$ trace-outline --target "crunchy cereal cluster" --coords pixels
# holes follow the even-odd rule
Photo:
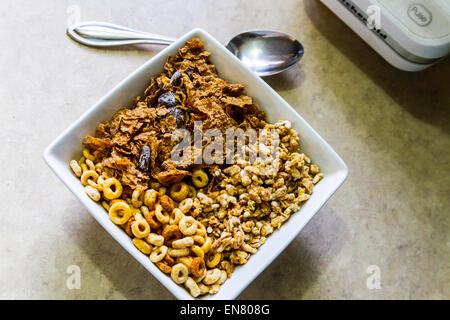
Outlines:
[[[205,194],[200,190],[194,200],[194,214],[198,213],[198,220],[206,226],[208,235],[213,238],[212,250],[221,256],[221,261],[225,261],[232,266],[246,263],[251,254],[255,254],[258,247],[262,245],[275,228],[279,228],[294,213],[299,210],[302,203],[310,198],[314,185],[323,178],[323,174],[319,172],[319,167],[312,163],[306,155],[298,153],[298,134],[291,129],[289,121],[281,121],[273,125],[267,125],[265,129],[278,129],[281,140],[276,160],[269,156],[263,161],[257,161],[252,164],[247,161],[241,161],[236,164],[223,169],[217,168],[211,170],[219,182],[216,191]],[[273,172],[268,171],[273,167],[273,161],[279,161],[279,169]]]

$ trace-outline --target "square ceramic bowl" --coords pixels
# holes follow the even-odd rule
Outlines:
[[[188,40],[194,37],[200,38],[211,53],[210,61],[216,65],[220,77],[232,83],[240,83],[245,85],[247,94],[252,97],[266,113],[270,122],[287,119],[291,121],[293,126],[300,134],[302,152],[306,153],[313,161],[319,165],[325,177],[314,189],[312,196],[298,212],[292,215],[290,219],[281,227],[281,231],[275,231],[245,265],[237,267],[231,278],[226,281],[216,295],[209,295],[202,299],[234,299],[281,253],[345,180],[349,170],[343,161],[336,153],[301,116],[268,85],[245,66],[220,43],[202,29],[194,29],[149,60],[110,91],[51,143],[44,153],[44,159],[50,167],[63,182],[78,198],[103,228],[156,278],[178,299],[193,299],[186,290],[172,281],[170,277],[162,273],[146,256],[136,249],[128,235],[110,221],[108,215],[100,205],[88,198],[79,180],[70,170],[69,161],[80,157],[82,149],[81,142],[87,134],[92,136],[98,123],[108,120],[124,105],[130,105],[134,97],[141,95],[147,86],[151,77],[161,73],[168,54],[175,56],[178,50]]]

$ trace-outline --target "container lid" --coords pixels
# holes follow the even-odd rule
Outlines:
[[[450,35],[450,0],[374,0],[372,1],[380,4],[402,23],[412,33],[424,39],[441,39]]]

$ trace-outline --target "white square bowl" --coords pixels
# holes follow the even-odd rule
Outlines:
[[[289,220],[281,227],[281,231],[275,231],[245,265],[237,267],[231,278],[226,281],[216,295],[209,295],[202,299],[235,299],[287,246],[346,179],[348,170],[344,162],[336,153],[302,117],[268,85],[260,78],[254,74],[222,45],[210,35],[201,29],[194,29],[183,36],[148,61],[111,90],[48,146],[44,153],[44,160],[69,189],[74,193],[103,228],[173,294],[177,299],[193,299],[186,290],[172,281],[170,277],[164,274],[143,254],[135,248],[127,234],[111,222],[104,209],[87,196],[79,180],[71,171],[68,164],[71,159],[79,159],[82,149],[81,142],[87,134],[92,136],[98,123],[108,120],[123,106],[130,105],[134,97],[141,95],[147,86],[151,77],[161,73],[168,54],[175,56],[188,39],[196,37],[203,41],[207,50],[211,52],[210,61],[215,64],[221,78],[233,83],[240,83],[246,86],[246,93],[253,98],[266,113],[270,122],[288,119],[300,134],[301,150],[311,158],[313,162],[318,164],[325,176],[322,181],[315,186],[312,196],[297,213],[293,214]]]

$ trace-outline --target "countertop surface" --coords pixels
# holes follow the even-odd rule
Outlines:
[[[177,37],[195,27],[201,27],[223,43],[243,29],[274,29],[290,33],[304,44],[305,55],[300,64],[283,74],[264,79],[307,120],[344,160],[349,168],[349,178],[287,248],[238,298],[247,299],[450,299],[450,222],[449,218],[450,154],[450,60],[421,73],[407,73],[392,68],[317,0],[284,0],[281,6],[270,0],[188,1],[57,1],[5,0],[0,8],[0,37],[4,45],[0,51],[1,150],[0,191],[2,223],[0,227],[0,299],[174,299],[171,294],[108,235],[74,196],[45,164],[41,156],[46,146],[111,88],[160,50],[161,46],[144,46],[110,50],[87,48],[72,41],[64,34],[67,25],[75,22],[93,20],[112,22],[147,31]],[[81,271],[81,287],[72,290],[67,285],[73,265]],[[378,275],[379,289],[373,287]]]

